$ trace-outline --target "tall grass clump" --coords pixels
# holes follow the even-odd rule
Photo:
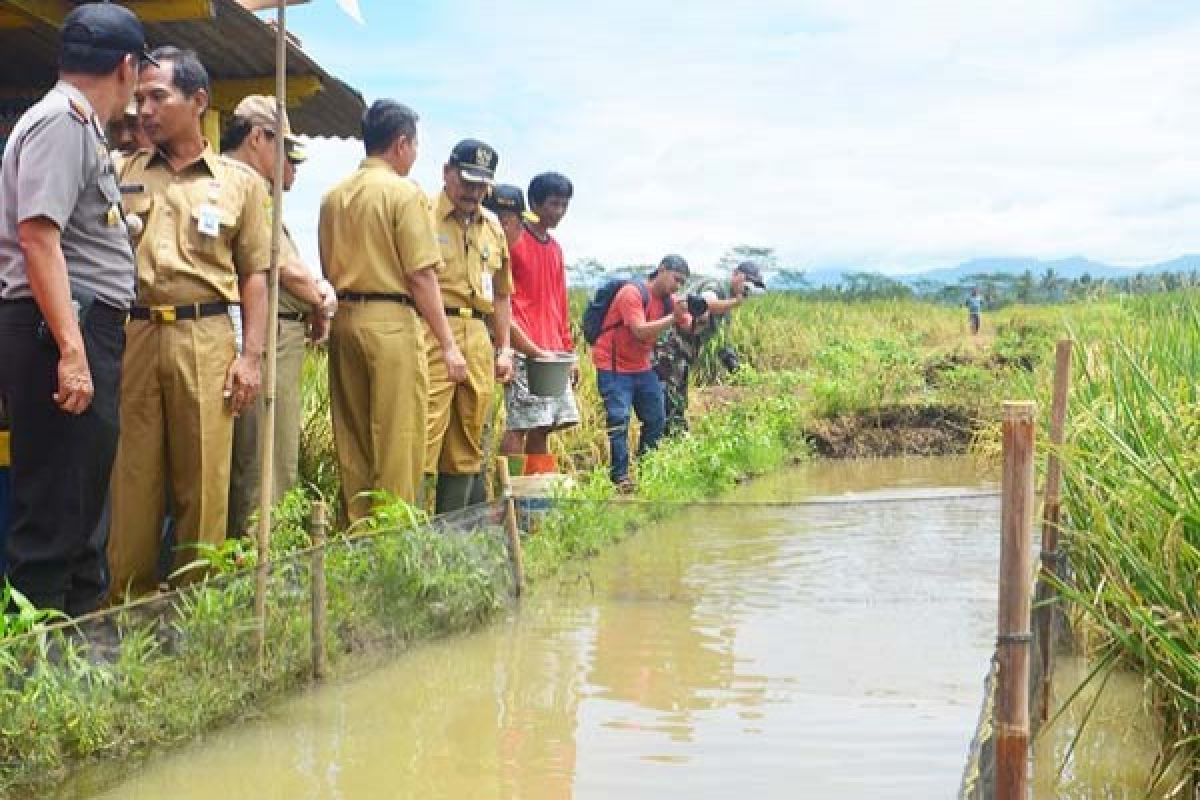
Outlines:
[[[1064,455],[1064,542],[1074,576],[1063,589],[1075,614],[1083,620],[1083,638],[1100,661],[1142,673],[1163,721],[1168,744],[1162,762],[1193,774],[1200,765],[1200,599],[1196,580],[1200,572],[1200,429],[1200,299],[1193,293],[1141,299],[1130,304],[1131,324],[1110,327],[1104,335],[1080,338],[1070,406],[1070,434]]]

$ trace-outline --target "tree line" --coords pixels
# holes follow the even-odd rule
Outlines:
[[[738,245],[727,249],[712,271],[716,277],[727,277],[735,265],[745,260],[756,261],[767,277],[771,290],[793,292],[821,300],[856,301],[915,299],[947,305],[961,305],[972,288],[978,288],[987,308],[993,309],[1012,304],[1050,304],[1096,300],[1115,295],[1141,295],[1200,287],[1200,271],[1137,272],[1119,277],[1093,276],[1086,272],[1070,278],[1049,267],[1039,273],[1029,269],[1019,272],[978,272],[947,282],[923,278],[910,279],[868,271],[844,271],[836,283],[812,285],[805,269],[782,265],[772,247]],[[595,287],[614,277],[631,278],[645,275],[654,269],[652,264],[606,265],[596,259],[584,258],[568,266],[569,283],[575,287]]]

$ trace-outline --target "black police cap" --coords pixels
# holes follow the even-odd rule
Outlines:
[[[521,213],[527,211],[523,192],[520,187],[507,184],[496,184],[487,198],[483,201],[483,205],[490,210],[497,213],[503,211]]]
[[[448,163],[452,166],[457,166],[463,179],[474,182],[492,183],[494,179],[498,158],[496,151],[484,142],[474,139],[464,139],[453,147]]]
[[[145,38],[144,28],[136,15],[124,6],[105,2],[93,2],[77,6],[65,17],[61,33],[61,45],[64,49],[68,47],[83,51],[138,55],[142,60],[158,65],[156,60],[151,56]]]

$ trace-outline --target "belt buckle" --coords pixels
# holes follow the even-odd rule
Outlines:
[[[459,307],[458,310],[458,315],[463,318],[468,319],[473,318],[474,314],[474,310],[472,308],[464,307]]]
[[[157,323],[174,323],[177,319],[177,312],[174,306],[166,305],[168,306],[154,306],[150,307],[150,316],[151,320]]]

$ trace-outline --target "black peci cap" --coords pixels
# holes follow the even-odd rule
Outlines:
[[[465,180],[473,182],[482,182],[490,184],[494,181],[495,171],[498,161],[498,156],[495,150],[488,145],[476,139],[464,139],[454,146],[448,162],[450,165],[459,167],[461,177]]]
[[[520,187],[507,184],[496,184],[483,202],[484,207],[496,213],[503,211],[521,213],[527,211],[523,192]]]
[[[751,261],[744,261],[737,265],[734,271],[742,273],[749,282],[761,289],[765,289],[766,286],[760,270],[757,264]]]
[[[135,54],[142,60],[158,66],[157,62],[150,54],[141,22],[133,12],[123,6],[106,2],[91,2],[76,7],[64,18],[60,40],[62,49],[72,48],[82,52],[100,52],[116,54]]]

